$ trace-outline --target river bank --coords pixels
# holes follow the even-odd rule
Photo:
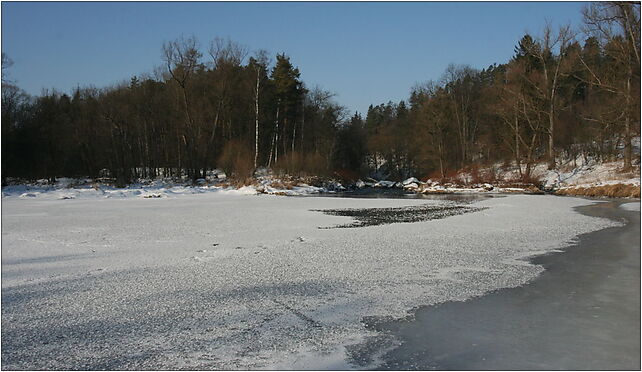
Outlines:
[[[400,346],[386,353],[377,369],[456,370],[512,369],[529,370],[587,369],[594,370],[640,370],[640,212],[618,208],[622,201],[609,201],[575,208],[583,215],[626,221],[626,225],[602,230],[581,235],[576,244],[564,249],[562,253],[553,253],[534,258],[530,261],[547,269],[532,282],[520,287],[497,290],[489,294],[462,302],[450,302],[416,309],[408,320],[388,322],[369,321],[368,327],[400,342]],[[366,354],[376,354],[376,350],[364,351],[355,358],[367,359]]]

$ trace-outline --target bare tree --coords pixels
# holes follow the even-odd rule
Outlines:
[[[498,109],[498,113],[503,122],[512,132],[511,136],[512,138],[506,141],[509,147],[514,149],[516,162],[521,176],[525,178],[529,178],[531,173],[532,167],[535,161],[535,151],[538,145],[538,140],[544,132],[548,136],[548,130],[545,126],[546,121],[541,117],[547,113],[541,109],[536,98],[511,84],[505,84],[500,95],[500,109]],[[513,74],[520,74],[523,72],[518,72],[522,66],[516,66],[517,71],[512,71]],[[523,171],[521,162],[522,156],[525,156],[524,162],[525,167]],[[520,152],[520,147],[524,149],[524,153]]]
[[[563,72],[563,65],[567,57],[566,51],[574,37],[569,25],[560,27],[557,33],[553,34],[551,23],[547,23],[540,38],[535,43],[531,44],[528,53],[537,59],[542,72],[542,76],[526,76],[526,80],[531,86],[540,96],[543,104],[541,110],[545,113],[548,122],[547,135],[548,139],[547,154],[549,163],[548,168],[553,170],[556,165],[554,148],[555,132],[556,112],[560,79]]]
[[[10,59],[6,53],[2,52],[1,55],[2,58],[1,63],[2,75],[1,79],[3,84],[9,83],[9,81],[6,77],[6,73],[5,70],[12,66],[14,62]]]
[[[186,119],[186,126],[188,137],[184,133],[178,136],[178,165],[179,171],[182,167],[180,153],[180,139],[182,138],[183,144],[191,155],[189,160],[193,163],[196,151],[194,147],[197,144],[192,139],[194,128],[194,122],[191,110],[188,85],[192,76],[199,65],[199,60],[202,55],[198,48],[198,44],[196,38],[192,36],[187,38],[181,37],[176,40],[164,43],[162,49],[162,57],[166,65],[167,70],[171,77],[178,85],[182,93],[184,108]],[[192,170],[195,164],[191,164]]]
[[[623,103],[618,117],[624,122],[624,170],[630,170],[632,162],[632,148],[631,141],[635,127],[639,133],[639,119],[640,89],[639,85],[640,77],[640,2],[595,2],[584,8],[583,13],[585,26],[583,31],[597,38],[605,49],[607,54],[615,63],[616,68],[606,71],[599,71],[582,59],[583,66],[590,72],[592,83],[605,91],[618,96]]]
[[[221,67],[225,65],[237,66],[241,65],[247,56],[248,52],[248,48],[228,38],[215,37],[210,44],[209,53],[214,64],[214,68]]]
[[[216,105],[216,111],[212,125],[209,129],[210,133],[205,149],[204,161],[207,160],[214,144],[219,123],[223,122],[222,130],[223,134],[231,135],[231,119],[229,118],[230,104],[230,91],[233,87],[235,78],[238,74],[238,69],[244,61],[248,53],[247,47],[231,40],[232,39],[216,37],[210,43],[208,53],[211,58],[212,73],[213,78],[210,83],[213,91],[218,97]],[[227,113],[227,121],[225,119]],[[225,124],[227,122],[227,129]]]
[[[268,52],[264,50],[260,50],[255,53],[255,58],[251,59],[251,64],[256,74],[256,81],[254,94],[255,112],[255,143],[254,166],[255,170],[257,167],[259,151],[259,138],[260,96],[261,82],[266,76],[267,66],[269,62]]]
[[[443,86],[447,89],[450,94],[452,111],[457,125],[457,131],[460,144],[461,166],[465,164],[469,158],[469,147],[475,136],[476,124],[472,108],[474,97],[477,93],[475,89],[475,75],[479,72],[469,66],[457,66],[451,63],[447,68],[442,79]]]

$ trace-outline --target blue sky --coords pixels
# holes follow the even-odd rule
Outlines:
[[[302,74],[302,78],[310,88],[317,85],[337,94],[337,101],[354,111],[364,112],[370,104],[406,99],[414,83],[439,78],[449,63],[466,64],[479,68],[507,61],[512,55],[515,44],[525,32],[539,33],[548,19],[555,25],[569,23],[578,27],[581,22],[581,10],[585,3],[575,2],[305,2],[298,3],[216,2],[180,3],[176,2],[6,2],[2,3],[2,49],[14,62],[8,77],[31,94],[38,94],[46,87],[69,93],[76,85],[108,86],[161,65],[160,52],[163,41],[174,39],[182,34],[197,36],[204,51],[213,37],[228,37],[253,49],[268,49],[272,54],[286,52]]]

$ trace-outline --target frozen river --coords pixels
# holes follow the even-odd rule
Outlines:
[[[581,215],[572,209],[592,202],[576,198],[516,195],[464,202],[412,199],[297,198],[261,195],[243,196],[210,193],[154,199],[143,198],[47,200],[6,197],[2,199],[2,369],[301,369],[374,368],[382,362],[373,354],[366,361],[354,359],[360,346],[377,339],[378,331],[366,326],[365,318],[390,319],[405,317],[418,306],[468,299],[497,289],[517,287],[535,279],[544,269],[525,258],[565,247],[581,234],[620,225],[610,219]],[[395,224],[355,224],[358,213],[330,214],[318,210],[385,208],[386,214],[404,216]],[[416,219],[417,212],[432,214],[439,210],[457,211],[434,216],[434,220]],[[395,343],[379,346],[382,354]]]
[[[463,302],[451,302],[417,308],[410,317],[399,321],[368,321],[371,326],[386,337],[379,337],[379,344],[393,340],[403,345],[387,353],[378,369],[467,370],[640,370],[640,202],[611,201],[577,208],[583,214],[627,221],[626,225],[601,230],[582,235],[576,244],[567,248],[563,252],[535,257],[530,261],[544,266],[546,270],[529,284],[515,288],[500,289],[489,294]],[[362,346],[361,358],[378,353],[377,344]]]

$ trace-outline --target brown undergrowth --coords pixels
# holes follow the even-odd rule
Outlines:
[[[560,189],[555,191],[554,194],[558,195],[575,196],[600,197],[625,198],[640,198],[640,185],[624,184],[614,184],[612,185],[606,185],[586,187],[572,187]]]
[[[315,176],[298,176],[282,175],[277,178],[268,177],[267,180],[258,179],[253,177],[241,178],[231,178],[223,182],[217,184],[218,186],[240,188],[246,186],[252,186],[260,193],[267,193],[266,186],[276,189],[285,190],[292,190],[295,186],[299,186],[304,184],[312,186],[321,187],[330,180]],[[286,192],[273,192],[277,195],[286,195]]]

